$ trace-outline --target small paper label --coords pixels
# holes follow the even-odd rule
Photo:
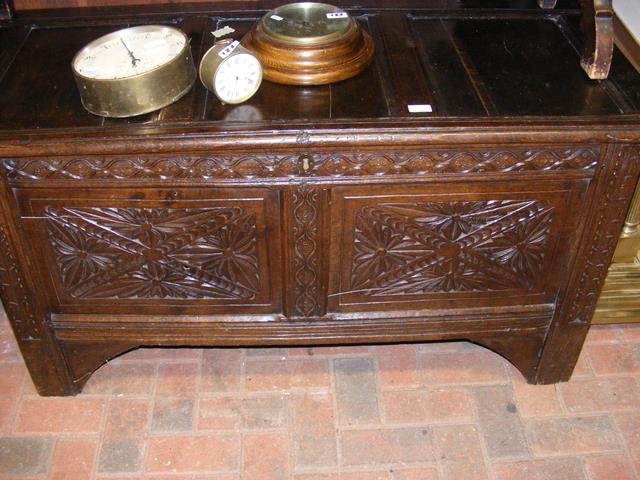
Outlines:
[[[276,21],[282,21],[283,19],[284,18],[278,15],[274,14],[275,15],[271,15],[270,18]]]
[[[345,12],[334,12],[332,13],[327,13],[326,16],[328,19],[332,19],[347,18],[348,16],[349,15]]]
[[[433,111],[432,106],[429,104],[416,104],[412,105],[408,105],[408,109],[410,113],[432,113]]]
[[[220,38],[231,33],[235,32],[235,30],[229,26],[228,25],[223,27],[212,32],[211,32],[214,37],[216,38]]]
[[[230,55],[240,43],[240,42],[236,40],[223,49],[218,53],[219,56],[224,59]]]

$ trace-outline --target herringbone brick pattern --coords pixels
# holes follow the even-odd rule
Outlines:
[[[248,479],[337,480],[515,480],[640,480],[640,326],[593,327],[572,382],[553,386],[529,386],[505,360],[488,350],[463,342],[453,343],[348,347],[249,349],[141,349],[121,356],[96,372],[81,395],[74,398],[42,398],[36,395],[5,319],[0,322],[0,478],[75,480],[85,479],[228,480]]]

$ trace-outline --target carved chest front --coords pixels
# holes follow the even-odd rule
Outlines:
[[[82,110],[65,56],[49,57],[49,44],[71,54],[91,37],[133,19],[85,17],[8,22],[0,35],[15,42],[2,43],[0,122],[0,293],[31,373],[42,395],[76,394],[99,364],[123,352],[144,345],[293,345],[468,340],[484,345],[509,359],[532,384],[568,380],[577,359],[640,171],[640,81],[623,57],[615,57],[610,81],[595,82],[584,76],[570,40],[578,16],[569,10],[543,16],[534,10],[503,12],[498,16],[471,9],[445,15],[417,5],[388,12],[374,8],[352,10],[377,44],[375,61],[363,73],[344,82],[311,88],[266,84],[246,105],[221,105],[199,84],[179,102],[156,113],[128,120],[102,120]],[[257,19],[252,12],[193,11],[161,18],[189,33],[196,61],[212,42],[205,33],[227,22],[242,33]],[[432,113],[409,114],[408,104],[430,103]],[[39,85],[37,98],[24,99],[23,84]],[[47,77],[33,67],[44,63]]]

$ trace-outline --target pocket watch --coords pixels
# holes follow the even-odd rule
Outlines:
[[[118,30],[94,40],[81,49],[72,60],[72,69],[84,107],[90,112],[104,117],[127,117],[147,113],[164,107],[178,100],[190,90],[196,78],[196,73],[187,36],[177,28],[160,25],[144,25]]]
[[[242,46],[238,40],[225,39],[217,42],[204,54],[199,67],[199,76],[205,87],[216,95],[223,103],[232,104],[238,104],[247,100],[255,94],[261,84],[263,76],[262,66],[256,56]]]
[[[374,45],[372,39],[354,18],[338,7],[322,3],[310,2],[301,2],[281,6],[269,12],[258,21],[242,40],[244,46],[256,54],[263,66],[265,79],[278,83],[298,85],[317,85],[331,83],[349,78],[361,72],[372,60],[374,53]]]

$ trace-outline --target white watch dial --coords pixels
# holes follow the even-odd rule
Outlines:
[[[253,95],[260,85],[262,78],[262,69],[258,60],[252,55],[245,53],[239,53],[229,57],[223,61],[218,68],[215,74],[214,86],[216,95],[224,102],[229,103],[239,103],[247,99]]]
[[[150,71],[168,62],[177,56],[185,47],[186,39],[183,33],[171,27],[159,26],[147,26],[125,29],[100,38],[89,44],[78,53],[73,63],[74,69],[81,75],[88,78],[109,80],[130,77]]]

